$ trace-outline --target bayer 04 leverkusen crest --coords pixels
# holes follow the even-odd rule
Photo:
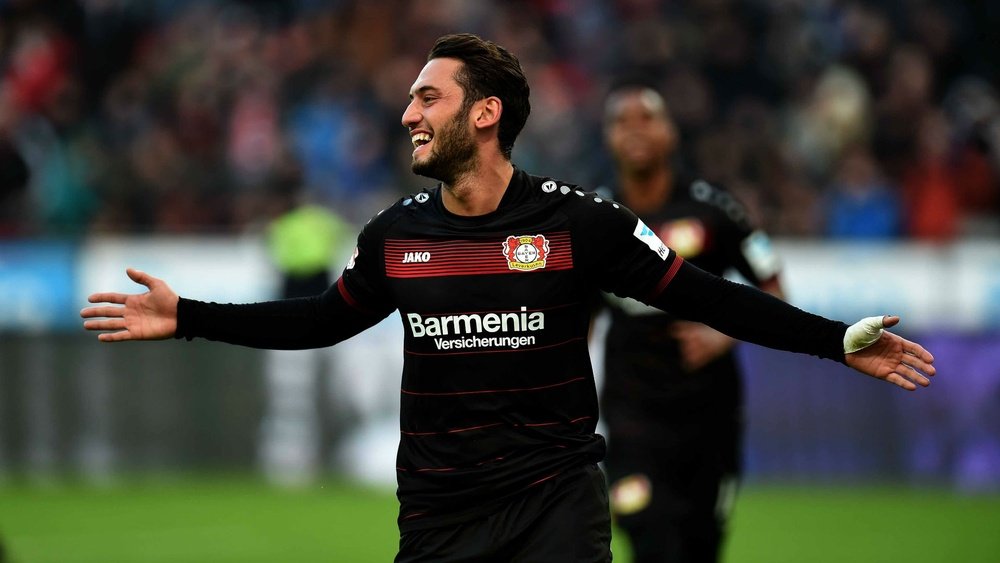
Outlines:
[[[542,234],[532,236],[508,236],[503,245],[503,250],[508,262],[509,270],[528,271],[544,268],[546,264],[546,259],[549,253],[549,242]]]

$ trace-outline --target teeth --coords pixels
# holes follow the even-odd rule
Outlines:
[[[417,133],[411,137],[411,142],[413,143],[414,147],[418,147],[431,141],[431,135],[427,133]]]

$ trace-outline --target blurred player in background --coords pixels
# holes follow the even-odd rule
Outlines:
[[[269,350],[266,359],[266,386],[265,409],[258,446],[258,459],[265,474],[272,483],[287,486],[305,485],[313,481],[320,469],[323,447],[323,419],[318,398],[323,396],[323,381],[330,387],[334,376],[333,349],[320,350]],[[303,180],[299,162],[290,156],[285,156],[270,182],[279,209],[266,230],[266,243],[272,260],[281,275],[281,298],[288,299],[314,296],[322,293],[332,285],[330,272],[336,255],[353,229],[328,208],[307,201],[303,192]]]
[[[592,563],[611,561],[611,526],[605,478],[597,463],[605,457],[604,438],[597,434],[598,402],[587,343],[591,306],[601,290],[636,298],[685,318],[706,322],[736,337],[772,347],[829,358],[909,390],[929,384],[933,357],[920,346],[881,329],[897,324],[899,317],[869,318],[852,326],[807,313],[759,291],[712,275],[682,260],[624,206],[554,179],[532,175],[513,166],[510,153],[530,111],[528,84],[518,59],[502,47],[467,33],[438,38],[414,84],[401,123],[411,133],[413,172],[441,181],[381,211],[362,229],[355,252],[339,280],[320,296],[250,304],[218,304],[180,298],[166,283],[143,272],[128,270],[130,278],[150,289],[145,294],[97,293],[88,299],[99,304],[82,310],[87,330],[111,331],[98,336],[105,342],[197,337],[262,348],[297,349],[329,346],[355,336],[399,309],[405,334],[397,470],[400,540],[396,562],[521,561]]]
[[[602,417],[608,429],[609,448],[605,466],[609,474],[611,507],[621,527],[628,533],[637,563],[716,561],[740,474],[743,425],[742,380],[733,350],[736,340],[705,325],[681,320],[634,300],[605,295],[611,318],[605,340],[604,382],[601,397]],[[721,277],[733,269],[758,288],[781,298],[778,261],[765,234],[752,226],[745,208],[728,192],[692,175],[681,166],[677,155],[679,136],[664,99],[653,88],[637,83],[624,83],[612,89],[605,104],[605,139],[617,170],[616,185],[602,189],[635,212],[663,242],[690,263]]]

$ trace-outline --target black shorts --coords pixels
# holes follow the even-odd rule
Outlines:
[[[610,548],[611,528],[606,482],[603,472],[595,465],[588,465],[583,468],[538,485],[525,494],[500,507],[496,513],[469,522],[436,528],[406,532],[401,535],[399,552],[395,563],[431,562],[438,563],[464,562],[529,563],[606,563],[612,560]]]
[[[612,506],[619,526],[626,532],[632,545],[634,560],[639,563],[714,562],[718,560],[729,514],[740,476],[741,430],[736,418],[719,417],[714,420],[697,420],[660,427],[653,433],[655,440],[611,433],[606,464],[611,483]],[[649,424],[642,428],[649,431],[657,425]]]

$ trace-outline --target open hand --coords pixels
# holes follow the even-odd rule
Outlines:
[[[929,378],[936,374],[933,355],[921,346],[897,335],[883,330],[873,343],[855,352],[845,354],[845,364],[867,375],[892,383],[909,391],[915,390],[918,385],[926,387],[930,384]],[[900,320],[898,316],[883,316],[882,321],[882,328],[888,328],[896,325]]]
[[[148,291],[140,294],[106,293],[94,293],[87,298],[90,303],[103,303],[105,304],[84,308],[81,312],[81,318],[92,319],[84,322],[84,329],[95,331],[112,331],[99,334],[98,339],[105,342],[113,342],[131,340],[159,340],[173,337],[177,327],[177,306],[179,298],[166,283],[141,271],[130,268],[126,270],[128,277],[134,281],[147,287]]]

